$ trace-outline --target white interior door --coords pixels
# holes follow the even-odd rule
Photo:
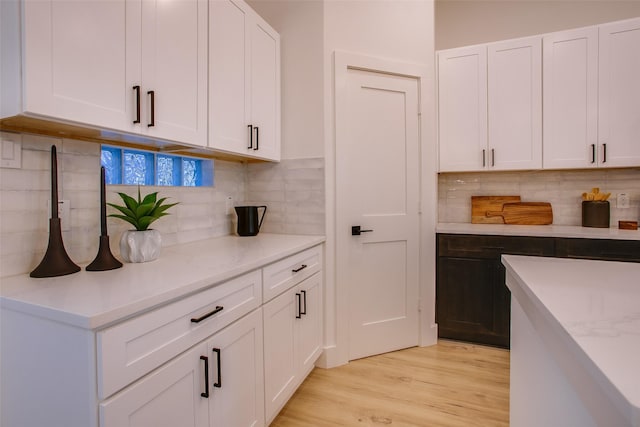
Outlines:
[[[337,96],[336,135],[337,272],[338,286],[348,287],[349,327],[349,360],[417,345],[419,337],[418,317],[419,207],[419,112],[418,79],[354,69],[347,69],[345,95]],[[360,235],[352,235],[352,226],[360,226],[363,231]]]

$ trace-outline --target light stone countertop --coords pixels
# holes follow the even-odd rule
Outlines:
[[[595,228],[576,226],[552,225],[516,225],[494,224],[450,223],[438,223],[436,229],[436,233],[457,234],[466,234],[489,235],[548,237],[577,238],[600,239],[627,240],[640,240],[640,230],[623,230],[616,228]]]
[[[640,355],[640,263],[584,260],[503,255],[502,260],[507,272],[507,284],[516,300],[532,305],[534,312],[526,315],[539,317],[551,331],[537,331],[541,333],[553,333],[562,338],[562,349],[553,349],[575,358],[575,363],[590,375],[585,380],[589,387],[599,387],[631,425],[640,425],[640,371],[638,363]]]
[[[226,236],[163,248],[159,260],[140,264],[125,263],[121,269],[99,272],[88,272],[83,269],[75,274],[50,278],[31,278],[27,275],[14,276],[0,279],[0,308],[19,311],[88,329],[98,329],[120,320],[240,275],[324,242],[324,236],[313,236],[270,234],[261,234],[251,237]]]

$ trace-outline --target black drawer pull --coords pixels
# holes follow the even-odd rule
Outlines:
[[[306,292],[305,290],[301,290],[301,292],[303,296],[303,306],[304,308],[300,310],[301,315],[305,315],[307,314],[306,310],[307,306],[306,299]]]
[[[249,141],[250,143],[247,149],[252,149],[253,147],[253,126],[251,125],[247,125],[247,126],[249,130],[249,137],[250,135]]]
[[[141,123],[140,122],[140,87],[141,86],[137,85],[132,87],[134,88],[133,89],[136,93],[136,119],[132,122],[135,124]]]
[[[201,397],[209,398],[209,385],[208,380],[209,382],[209,378],[208,365],[209,367],[208,361],[208,357],[206,356],[200,356],[200,360],[203,360],[205,363],[205,371],[204,375],[205,379],[205,392],[201,393]]]
[[[212,350],[217,356],[217,382],[213,384],[214,387],[221,388],[222,384],[221,383],[221,350],[218,348],[213,348]]]
[[[292,272],[295,273],[296,273],[308,267],[307,266],[306,264],[302,264],[301,267],[300,267],[296,269],[292,269]]]
[[[208,318],[209,317],[214,315],[223,310],[224,306],[216,306],[216,308],[212,311],[200,317],[196,318],[191,318],[191,322],[196,323],[198,323]]]
[[[301,295],[300,293],[296,293],[297,305],[297,312],[296,317],[297,319],[301,319]]]
[[[259,150],[259,127],[257,126],[255,126],[256,136],[256,145],[254,149],[255,150]]]
[[[147,94],[150,95],[150,121],[147,126],[151,127],[155,126],[155,91],[151,90],[153,91],[148,91]]]

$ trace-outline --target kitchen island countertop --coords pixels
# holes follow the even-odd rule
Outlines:
[[[599,425],[598,417],[607,412],[604,408],[613,409],[623,424],[607,424],[618,425],[640,426],[640,370],[638,364],[640,353],[640,263],[634,263],[550,258],[503,255],[502,259],[507,271],[507,283],[513,298],[522,309],[545,348],[575,388],[580,399]],[[523,407],[532,407],[531,381],[527,381]],[[523,355],[528,359],[523,369],[532,371],[539,358]],[[512,330],[512,342],[524,339],[515,326]],[[547,390],[552,399],[557,398],[558,390]],[[512,394],[518,387],[512,380]],[[518,356],[512,352],[512,359]]]
[[[576,226],[556,225],[517,225],[495,224],[450,223],[449,223],[437,223],[436,233],[489,235],[512,236],[551,237],[596,239],[629,240],[640,240],[640,230],[626,230],[615,228],[597,228]]]
[[[125,318],[240,275],[324,242],[324,236],[314,236],[271,234],[261,234],[253,237],[228,236],[197,241],[163,248],[159,259],[145,263],[125,263],[121,269],[98,272],[88,272],[83,269],[75,274],[49,278],[31,278],[27,275],[14,276],[0,279],[0,308],[19,311],[88,329],[98,329]]]

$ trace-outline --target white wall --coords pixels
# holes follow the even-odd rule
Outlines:
[[[534,0],[501,0],[497,1],[459,0],[435,0],[435,16],[436,46],[437,50],[507,39],[597,24],[640,16],[640,1],[636,0],[627,1],[609,0],[556,0],[552,1]]]
[[[335,239],[335,144],[333,62],[333,53],[338,50],[398,61],[425,65],[432,73],[434,66],[433,4],[432,0],[375,0],[363,1],[334,0],[325,2],[324,13],[324,104],[327,232],[325,292],[325,341],[327,346],[321,362],[326,366],[334,366],[348,361],[348,314],[344,299],[345,289],[338,289],[336,282],[335,259],[336,254]],[[435,286],[433,261],[435,257],[434,245],[435,207],[433,212],[423,211],[423,246],[427,251],[421,254],[426,261],[421,274],[421,298],[426,309],[422,317],[432,319],[428,322],[433,327]],[[425,83],[427,96],[422,100],[423,114],[422,142],[424,150],[435,153],[433,73]],[[423,165],[423,203],[427,206],[435,206],[436,185],[435,160],[427,158]]]

